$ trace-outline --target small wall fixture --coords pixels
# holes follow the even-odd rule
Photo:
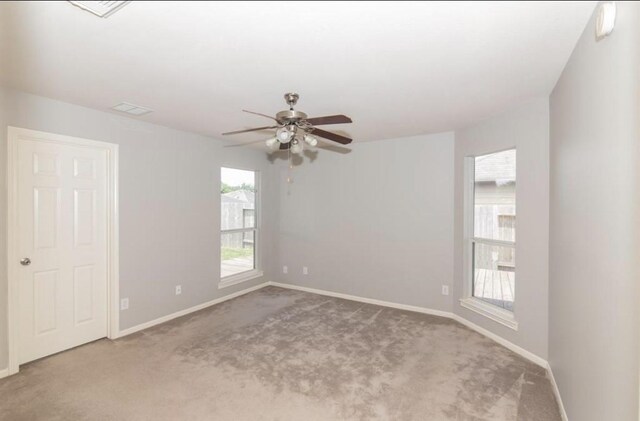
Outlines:
[[[599,8],[596,20],[596,38],[601,39],[611,34],[614,28],[616,15],[616,7],[615,2],[605,2],[600,5]]]

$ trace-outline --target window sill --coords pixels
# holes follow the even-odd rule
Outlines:
[[[221,279],[218,286],[218,289],[221,289],[249,281],[256,278],[261,277],[264,275],[263,271],[255,269],[252,270],[229,276]]]
[[[513,313],[495,306],[473,297],[462,299],[461,298],[460,303],[461,306],[484,316],[511,329],[518,331],[518,324]]]

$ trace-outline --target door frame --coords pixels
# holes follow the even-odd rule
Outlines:
[[[94,149],[106,151],[107,161],[107,320],[107,338],[112,339],[117,338],[119,333],[119,217],[118,208],[118,181],[119,177],[118,164],[119,149],[117,144],[110,143],[8,126],[7,141],[7,182],[8,204],[7,227],[7,270],[8,292],[7,300],[8,354],[8,375],[16,374],[19,370],[18,356],[19,350],[19,320],[18,247],[18,143],[22,140],[27,140]]]

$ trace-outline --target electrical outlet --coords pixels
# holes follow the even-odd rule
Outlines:
[[[175,295],[180,295],[181,293],[181,285],[177,285],[175,288]]]
[[[447,285],[442,285],[442,295],[449,295],[449,286]]]
[[[283,266],[283,273],[286,274],[288,273],[288,268],[287,266]]]
[[[304,275],[308,275],[308,267],[304,266],[303,269],[303,271],[302,271]]]
[[[122,299],[121,300],[121,304],[120,309],[123,310],[127,310],[129,307],[129,300],[128,298],[124,298]]]

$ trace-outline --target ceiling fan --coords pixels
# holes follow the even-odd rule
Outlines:
[[[303,144],[305,143],[310,146],[316,146],[318,142],[317,136],[345,145],[351,143],[352,139],[341,135],[320,129],[314,126],[322,125],[352,123],[351,119],[344,115],[337,115],[309,118],[306,113],[293,109],[300,96],[296,93],[285,93],[284,98],[289,107],[289,110],[280,111],[274,117],[261,113],[245,110],[242,111],[271,119],[275,121],[275,125],[222,133],[222,135],[233,135],[248,132],[263,130],[276,129],[275,136],[266,140],[266,145],[273,150],[290,150],[291,153],[300,154],[303,150]]]

